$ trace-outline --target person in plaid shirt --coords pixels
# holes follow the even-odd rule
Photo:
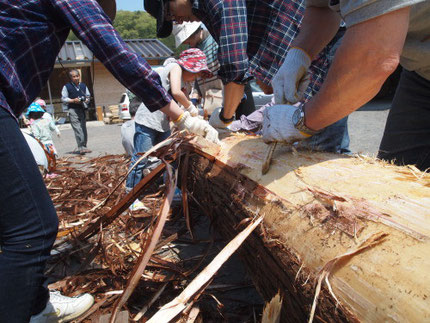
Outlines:
[[[93,296],[86,294],[76,298],[68,298],[55,293],[50,293],[45,286],[44,267],[56,237],[58,222],[55,210],[30,150],[18,126],[17,118],[36,97],[46,84],[60,50],[71,30],[80,38],[120,82],[140,97],[151,111],[161,110],[171,118],[179,129],[202,135],[214,142],[218,142],[217,133],[207,122],[194,117],[180,109],[161,84],[158,74],[152,71],[147,62],[129,49],[111,25],[116,9],[114,0],[91,0],[0,0],[0,213],[0,322],[34,322],[43,322],[49,319],[69,321],[87,310],[93,303]]]
[[[244,85],[254,77],[262,89],[267,93],[272,93],[271,83],[285,58],[291,43],[299,31],[304,13],[304,0],[255,0],[251,1],[241,0],[144,0],[145,8],[149,13],[157,19],[157,37],[168,37],[172,31],[173,21],[180,23],[184,21],[202,21],[219,45],[218,57],[220,68],[218,75],[224,83],[224,107],[213,112],[209,123],[216,128],[226,128],[234,119],[234,114],[243,96]],[[328,151],[349,153],[349,137],[347,131],[347,122],[345,118],[318,135],[313,137],[310,147]],[[310,81],[301,94],[300,101],[307,102],[320,88],[330,64],[332,47],[340,37],[338,35],[312,62],[309,67]]]

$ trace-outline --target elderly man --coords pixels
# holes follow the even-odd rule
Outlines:
[[[338,29],[340,18],[344,19],[347,30],[324,83],[317,95],[298,109],[286,106],[276,106],[267,110],[264,121],[263,134],[265,142],[280,141],[290,142],[314,135],[324,128],[362,106],[375,96],[384,82],[400,63],[403,70],[387,121],[378,156],[383,159],[392,160],[399,164],[414,164],[422,170],[430,168],[430,1],[416,0],[394,0],[364,1],[340,0],[336,1],[320,0],[308,0],[302,28],[298,36],[293,43],[302,58],[307,57],[314,58],[332,38]],[[280,96],[285,98],[294,86],[301,81],[303,76],[300,72],[304,59],[297,59],[297,57],[287,57],[284,63],[285,67],[284,77],[280,76],[282,87]]]
[[[23,322],[70,321],[86,311],[94,300],[89,294],[75,298],[68,298],[48,291],[45,284],[44,267],[56,237],[58,221],[54,207],[30,150],[18,126],[17,118],[46,84],[60,50],[71,30],[83,41],[115,77],[142,99],[151,111],[161,110],[175,122],[178,128],[202,135],[216,142],[218,133],[207,122],[190,116],[189,112],[183,112],[162,86],[158,74],[152,71],[147,62],[129,49],[112,26],[112,22],[106,13],[113,17],[115,12],[115,0],[99,0],[106,14],[96,0],[0,0],[0,208],[0,322]]]
[[[255,0],[251,1],[241,0],[145,0],[145,9],[157,19],[157,37],[167,37],[172,32],[172,20],[181,23],[185,21],[202,21],[218,44],[218,60],[220,64],[218,75],[224,83],[224,105],[222,109],[216,109],[210,119],[210,124],[217,128],[225,128],[233,122],[235,112],[243,96],[245,84],[254,77],[262,89],[267,93],[272,93],[271,82],[286,56],[288,50],[292,41],[298,32],[304,12],[304,0]],[[327,46],[321,54],[309,63],[308,69],[310,77],[310,81],[298,88],[294,103],[301,101],[306,102],[320,88],[330,62],[330,52],[331,46]],[[311,147],[336,152],[348,152],[349,138],[347,134],[347,122],[345,118],[327,129],[322,133],[314,138]]]

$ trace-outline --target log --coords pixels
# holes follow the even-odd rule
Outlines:
[[[233,238],[241,228],[236,225],[246,218],[264,215],[264,222],[248,239],[238,252],[245,263],[260,294],[268,302],[280,289],[283,300],[281,322],[306,322],[310,317],[318,280],[322,281],[322,289],[317,301],[314,320],[322,322],[424,322],[430,319],[430,174],[420,172],[414,166],[400,167],[368,157],[353,157],[317,152],[297,152],[280,143],[274,153],[270,170],[265,176],[260,173],[267,147],[260,138],[237,134],[223,139],[221,151],[201,139],[192,142],[188,166],[187,188],[192,199],[212,220],[216,229],[228,239]],[[362,242],[370,243],[369,237],[376,238],[376,242],[356,252]]]

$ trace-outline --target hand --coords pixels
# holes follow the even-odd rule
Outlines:
[[[59,130],[57,133],[56,131],[57,137],[61,137],[61,132]]]
[[[298,108],[290,105],[274,105],[276,106],[269,107],[264,110],[263,117],[263,127],[262,131],[263,137],[264,142],[268,143],[275,142],[285,142],[291,144],[298,141],[305,139],[310,136],[301,132],[295,128],[292,118],[294,113]]]
[[[293,47],[288,52],[284,62],[272,80],[272,85],[274,92],[275,104],[294,104],[301,100],[309,84],[310,80],[308,73],[308,69],[311,63],[311,58],[305,51],[299,48]]]
[[[191,103],[188,107],[187,109],[186,107],[186,111],[188,111],[192,117],[198,116],[199,115],[199,111],[195,105]]]
[[[71,100],[73,101],[71,102],[76,103],[80,103],[81,102],[79,98],[75,98]]]
[[[173,122],[179,130],[187,130],[188,132],[202,136],[213,143],[220,144],[218,137],[218,132],[211,126],[210,126],[208,122],[197,117],[192,117],[188,111],[185,111],[181,116],[178,121]]]
[[[218,107],[220,108],[217,108],[213,111],[209,120],[209,123],[212,127],[222,129],[226,128],[233,122],[230,122],[226,123],[220,119],[220,114],[222,110],[222,107]]]

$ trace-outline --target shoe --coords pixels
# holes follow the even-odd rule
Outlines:
[[[144,206],[144,204],[138,199],[137,199],[130,205],[129,210],[133,212],[133,211],[144,210],[148,210],[148,208]]]
[[[93,152],[89,149],[85,147],[83,147],[82,150],[84,153],[90,153]]]
[[[81,155],[85,155],[85,152],[83,147],[78,147],[77,153]]]
[[[61,295],[59,291],[50,291],[50,298],[47,305],[43,311],[37,315],[33,315],[30,319],[30,323],[67,322],[71,321],[75,319],[90,309],[94,302],[94,298],[89,294],[83,294],[79,296],[75,297],[69,297]]]

